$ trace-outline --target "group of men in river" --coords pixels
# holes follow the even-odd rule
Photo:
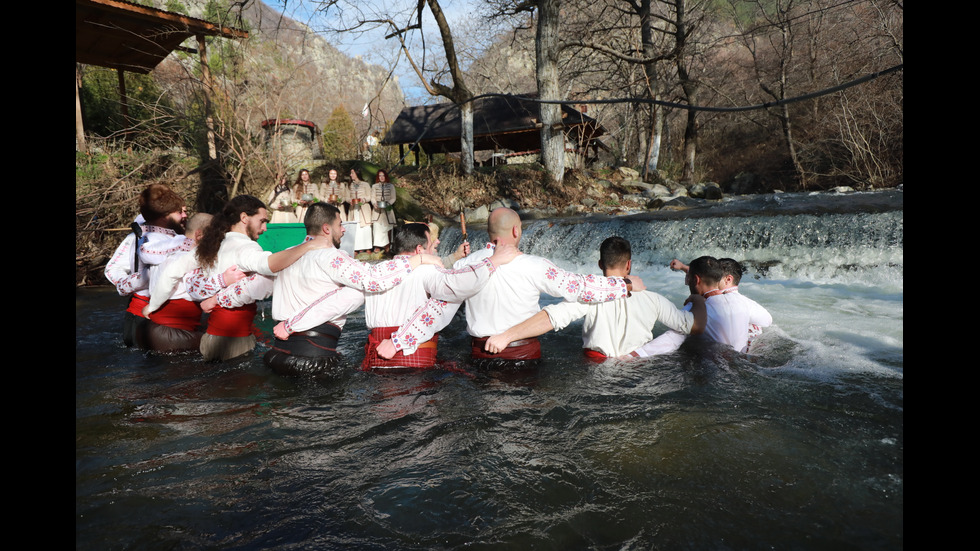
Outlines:
[[[120,293],[131,297],[125,316],[123,335],[125,345],[163,352],[199,351],[206,361],[225,361],[252,352],[256,343],[253,325],[257,301],[272,297],[271,313],[276,322],[274,340],[263,361],[277,372],[288,374],[317,374],[339,366],[338,343],[348,315],[362,307],[369,332],[362,369],[425,368],[436,366],[438,336],[465,302],[466,330],[471,338],[471,363],[487,367],[523,367],[537,364],[542,357],[539,336],[583,318],[583,354],[594,361],[650,356],[676,351],[689,335],[701,335],[745,353],[752,338],[773,321],[766,309],[737,291],[743,268],[735,260],[701,256],[686,265],[674,259],[669,267],[687,272],[686,282],[691,293],[681,309],[659,294],[647,291],[642,279],[632,274],[631,244],[621,237],[610,237],[600,244],[599,275],[569,273],[544,258],[519,252],[523,224],[517,212],[503,207],[492,211],[488,220],[489,243],[472,252],[467,242],[444,260],[435,254],[439,242],[429,224],[405,223],[394,232],[393,259],[372,264],[356,260],[339,246],[345,230],[339,209],[325,202],[311,204],[304,215],[307,237],[301,244],[272,254],[256,243],[268,224],[269,212],[262,200],[243,194],[228,201],[219,214],[187,216],[184,200],[165,184],[151,184],[139,195],[139,217],[108,263],[104,272]],[[541,309],[538,302],[543,293],[565,300]],[[653,339],[654,325],[659,321],[670,330]],[[209,314],[204,332],[200,330],[203,313]]]

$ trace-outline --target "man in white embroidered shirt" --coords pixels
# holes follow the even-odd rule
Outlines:
[[[371,331],[362,365],[362,369],[429,368],[436,364],[438,332],[451,322],[461,303],[481,290],[491,278],[496,269],[517,257],[519,251],[512,245],[501,245],[496,248],[493,255],[480,262],[460,269],[448,270],[435,266],[422,266],[407,276],[405,282],[395,288],[386,291],[365,293],[365,321]],[[434,254],[440,240],[432,238],[428,225],[411,222],[399,228],[394,238],[394,247],[399,257],[423,253]]]
[[[264,361],[272,370],[289,375],[329,375],[338,362],[337,344],[348,314],[364,304],[364,292],[379,292],[390,289],[402,283],[407,275],[424,263],[441,266],[441,260],[436,256],[420,254],[371,265],[356,260],[338,247],[345,232],[339,211],[335,206],[321,202],[310,205],[304,219],[308,239],[326,237],[328,246],[305,256],[279,274],[274,282],[272,308],[272,318],[282,321],[273,328],[276,338],[270,351],[265,354]]]
[[[471,337],[471,358],[477,367],[529,367],[538,364],[541,358],[540,345],[536,337],[512,341],[505,349],[490,350],[486,348],[487,337],[496,335],[540,312],[539,300],[542,293],[579,302],[596,303],[625,298],[632,291],[644,290],[643,281],[637,277],[630,278],[575,274],[564,271],[546,259],[522,253],[515,260],[500,268],[484,289],[466,301],[467,330]],[[477,262],[490,255],[497,244],[511,244],[519,247],[522,230],[520,217],[512,209],[498,208],[493,211],[488,220],[488,233],[491,241],[484,249],[476,251],[454,264],[457,268]]]
[[[658,321],[675,331],[685,334],[703,332],[706,319],[704,298],[694,294],[688,299],[693,305],[692,312],[680,311],[667,298],[649,291],[640,291],[622,299],[596,304],[584,304],[568,301],[548,306],[524,322],[488,339],[486,349],[493,351],[504,349],[513,341],[537,336],[552,330],[558,330],[583,317],[583,354],[590,360],[600,362],[625,355],[651,340],[654,327]],[[631,247],[628,241],[620,237],[609,237],[601,244],[599,266],[605,276],[629,277],[631,270]]]
[[[240,270],[253,275],[236,283],[234,287],[223,290],[201,302],[202,310],[210,313],[206,333],[201,337],[200,351],[206,361],[225,361],[249,353],[255,346],[253,320],[257,311],[255,302],[266,298],[272,289],[273,276],[294,262],[306,252],[326,246],[324,240],[312,240],[291,248],[274,253],[263,250],[257,242],[258,237],[267,230],[268,210],[262,201],[250,195],[240,195],[231,199],[204,229],[203,234],[195,249],[194,258],[201,277],[212,278],[235,266]]]

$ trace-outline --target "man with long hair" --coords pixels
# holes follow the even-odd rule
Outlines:
[[[150,299],[142,314],[148,319],[135,334],[136,345],[142,349],[166,352],[198,351],[201,337],[203,333],[200,329],[202,312],[198,299],[190,294],[182,277],[174,280],[174,284],[160,283],[168,280],[168,272],[172,266],[178,266],[185,258],[193,255],[193,249],[203,234],[204,227],[211,221],[212,214],[198,213],[188,219],[185,234],[175,236],[156,253],[141,250],[141,258],[151,265],[150,276]],[[222,280],[231,283],[244,276],[240,271],[222,273]],[[179,268],[181,275],[185,272]]]
[[[197,246],[195,256],[203,276],[208,277],[218,274],[233,266],[252,275],[238,283],[234,293],[220,293],[204,301],[201,308],[210,313],[207,330],[201,340],[200,349],[206,361],[224,361],[251,351],[255,345],[252,323],[256,312],[255,301],[267,298],[272,289],[272,277],[309,251],[327,246],[324,239],[309,240],[298,246],[275,253],[264,251],[256,241],[265,230],[269,215],[266,207],[262,201],[250,195],[240,195],[230,200],[205,228],[203,235]]]

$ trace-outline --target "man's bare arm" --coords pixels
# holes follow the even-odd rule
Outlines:
[[[539,336],[554,329],[547,312],[541,310],[534,315],[523,322],[514,326],[500,334],[489,337],[485,345],[485,351],[492,353],[498,353],[507,348],[510,343],[517,340]]]

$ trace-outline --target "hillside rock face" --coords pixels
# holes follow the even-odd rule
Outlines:
[[[219,9],[223,16],[222,24],[247,29],[251,35],[247,41],[223,45],[243,55],[245,62],[234,84],[238,89],[249,87],[249,101],[247,107],[253,109],[256,128],[262,120],[274,118],[296,118],[312,121],[322,129],[331,113],[339,104],[347,109],[361,138],[375,131],[384,132],[388,124],[395,119],[406,103],[397,79],[383,67],[366,63],[358,57],[351,58],[329,43],[329,39],[316,33],[307,25],[284,16],[260,1],[248,2],[239,15],[238,7]],[[182,12],[189,16],[213,20],[205,15],[209,0],[181,0]],[[158,8],[172,10],[176,4],[163,0],[154,0]],[[211,45],[210,58],[215,59],[218,49]],[[232,3],[218,0],[218,4]]]

